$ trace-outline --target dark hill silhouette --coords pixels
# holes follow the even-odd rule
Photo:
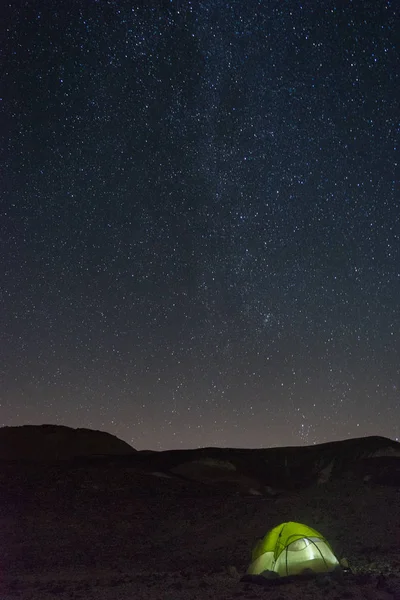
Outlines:
[[[71,462],[73,467],[87,467],[93,465],[107,469],[129,469],[143,475],[167,479],[170,485],[177,480],[221,488],[237,492],[266,495],[276,495],[286,491],[303,488],[315,484],[322,484],[333,478],[353,475],[366,482],[377,482],[396,485],[400,478],[400,444],[392,440],[377,436],[344,440],[309,446],[252,449],[240,448],[221,448],[215,447],[181,450],[155,451],[136,451],[128,444],[105,432],[51,425],[8,427],[0,428],[0,461],[24,461]]]
[[[43,424],[45,425],[28,425],[0,428],[0,460],[24,461],[52,461],[72,459],[77,456],[114,455],[126,454],[136,452],[129,444],[106,432],[82,428],[76,429],[60,425]]]

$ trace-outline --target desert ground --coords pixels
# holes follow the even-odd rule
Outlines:
[[[392,483],[376,483],[364,474],[361,478],[351,468],[322,483],[314,482],[301,489],[283,489],[263,494],[254,490],[172,477],[167,471],[149,472],[124,464],[64,462],[43,463],[3,461],[1,470],[0,519],[0,560],[1,578],[0,599],[41,600],[53,599],[66,600],[201,600],[210,599],[233,600],[261,598],[267,600],[339,599],[400,600],[400,487]],[[276,525],[289,520],[305,523],[321,532],[331,544],[338,558],[346,558],[352,571],[337,577],[322,577],[264,586],[241,580],[248,566],[254,541]]]

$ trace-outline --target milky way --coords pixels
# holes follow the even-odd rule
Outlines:
[[[145,2],[70,0],[12,2],[0,20],[7,26],[2,73],[3,161],[1,220],[0,426],[47,422],[108,430],[140,449],[206,446],[265,446],[306,444],[373,434],[400,437],[400,200],[395,180],[398,121],[399,62],[394,42],[396,18],[394,1],[333,2],[183,0]]]

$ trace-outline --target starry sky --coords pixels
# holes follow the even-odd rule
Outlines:
[[[224,0],[68,0],[17,0],[1,8],[3,36],[1,87],[2,157],[0,235],[0,425],[52,423],[107,430],[141,450],[207,446],[259,447],[308,444],[368,435],[400,436],[400,208],[396,149],[399,113],[399,54],[395,47],[396,3],[390,0]]]

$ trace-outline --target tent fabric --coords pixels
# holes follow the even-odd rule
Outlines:
[[[252,552],[252,562],[248,570],[248,574],[276,573],[281,576],[298,574],[308,569],[317,572],[326,572],[331,571],[337,567],[339,563],[326,539],[316,530],[306,525],[294,522],[285,522],[274,528],[258,541]]]

